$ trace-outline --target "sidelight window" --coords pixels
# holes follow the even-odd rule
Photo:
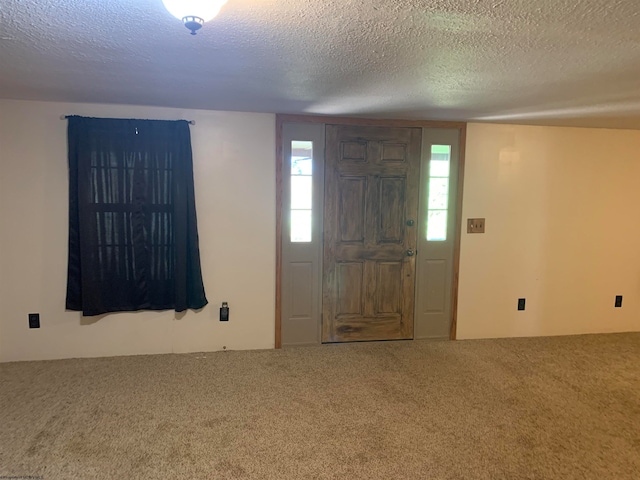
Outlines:
[[[428,194],[428,207],[427,228],[426,237],[428,241],[445,241],[447,238],[447,233],[449,198],[450,165],[451,155],[451,145],[432,145],[429,165]]]
[[[313,145],[313,141],[291,141],[291,177],[290,228],[290,236],[291,242],[311,242],[312,238],[312,193]]]

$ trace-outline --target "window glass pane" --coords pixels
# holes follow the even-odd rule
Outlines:
[[[448,207],[448,202],[449,178],[430,178],[429,183],[429,194],[428,209],[441,209],[446,210]]]
[[[451,149],[451,145],[431,145],[431,158],[429,164],[429,184],[427,230],[427,241],[445,241],[447,237],[447,226],[449,194],[449,184]]]
[[[428,212],[427,229],[427,241],[445,241],[447,236],[447,210],[433,210]]]
[[[313,159],[312,146],[313,142],[309,141],[292,141],[291,150],[291,175],[312,175],[312,157]]]
[[[291,180],[290,217],[291,221],[290,226],[290,234],[291,242],[311,242],[312,238],[312,187],[313,157],[313,142],[295,140],[291,142]]]
[[[448,177],[450,169],[450,161],[434,160],[430,160],[430,177]]]
[[[449,161],[451,153],[451,145],[432,145],[431,150],[431,160],[440,160]]]
[[[292,156],[291,175],[312,175],[312,159],[308,157],[296,157]]]
[[[301,209],[303,210],[312,208],[312,176],[291,176],[291,209]]]
[[[312,210],[291,210],[291,242],[311,242],[312,230]]]

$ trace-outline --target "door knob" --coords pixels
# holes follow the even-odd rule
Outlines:
[[[409,220],[405,223],[409,226],[413,226],[414,224],[414,220]]]
[[[412,256],[416,255],[415,254],[414,250],[410,249],[409,249],[406,251],[406,255],[411,257]]]

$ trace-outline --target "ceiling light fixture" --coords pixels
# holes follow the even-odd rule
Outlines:
[[[196,35],[196,32],[202,27],[204,23],[214,18],[219,12],[221,8],[228,0],[162,0],[165,7],[173,16],[183,21],[184,25],[191,31],[191,35]]]

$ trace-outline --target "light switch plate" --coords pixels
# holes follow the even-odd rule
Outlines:
[[[467,233],[485,233],[485,218],[474,218],[467,220]]]

